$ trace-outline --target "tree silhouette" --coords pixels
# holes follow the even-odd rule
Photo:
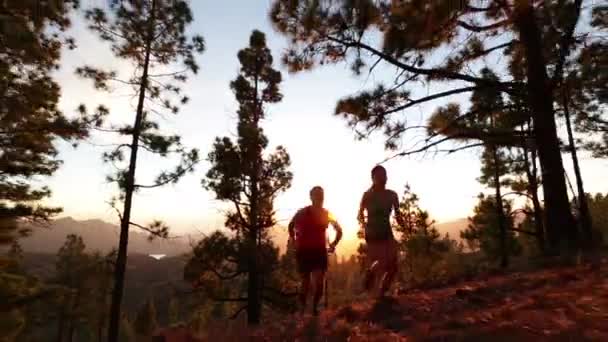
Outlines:
[[[158,327],[157,318],[157,314],[153,299],[149,299],[142,307],[137,313],[133,326],[135,333],[140,337],[147,339],[151,338],[155,331]]]
[[[62,47],[74,48],[75,41],[63,32],[70,26],[69,13],[78,6],[78,1],[44,2],[33,1],[23,2],[10,1],[0,5],[0,99],[0,239],[5,241],[15,238],[15,233],[27,234],[29,232],[15,223],[25,220],[44,222],[57,213],[61,212],[61,208],[42,205],[40,201],[50,196],[51,192],[47,186],[39,186],[39,176],[51,176],[61,164],[55,143],[58,138],[74,143],[87,136],[89,125],[99,123],[103,111],[96,115],[68,117],[58,109],[60,87],[52,77],[52,73],[59,65]]]
[[[433,2],[413,1],[300,1],[276,0],[270,12],[271,19],[278,30],[290,38],[290,48],[283,58],[292,71],[310,69],[322,64],[331,64],[349,60],[354,72],[359,73],[367,67],[372,72],[382,66],[396,69],[396,76],[391,83],[379,84],[376,88],[340,100],[336,107],[336,114],[344,117],[361,137],[367,137],[373,132],[382,129],[387,138],[387,148],[398,149],[403,135],[413,130],[427,128],[410,124],[403,113],[417,105],[476,90],[494,88],[501,93],[517,97],[526,103],[534,122],[533,136],[536,142],[543,175],[543,187],[548,240],[553,252],[557,252],[561,246],[575,247],[577,234],[570,209],[555,119],[554,103],[556,90],[566,59],[571,52],[575,29],[581,13],[582,0],[552,2],[500,1],[487,1],[481,7],[469,1],[437,1]],[[493,66],[492,57],[501,53],[506,56],[505,68],[509,73],[497,73],[505,76],[495,80],[481,77],[480,68]],[[405,149],[398,156],[435,149],[440,144],[452,138],[432,134],[423,140],[423,145]],[[416,98],[411,95],[413,87],[437,84],[439,90],[435,93]],[[500,132],[483,133],[479,140],[500,139],[505,136]],[[507,132],[507,138],[513,138],[514,132]]]
[[[115,126],[104,130],[114,132],[128,139],[104,155],[104,159],[116,167],[117,171],[107,179],[117,183],[120,191],[118,200],[122,202],[122,210],[118,210],[115,200],[112,204],[119,213],[121,228],[115,272],[115,279],[110,318],[108,340],[117,341],[120,322],[120,315],[126,264],[129,227],[135,226],[162,237],[167,237],[168,228],[161,222],[156,221],[146,227],[131,221],[133,195],[137,190],[157,187],[177,182],[185,173],[190,172],[198,161],[198,150],[184,147],[179,136],[162,134],[158,123],[154,119],[155,115],[162,118],[164,111],[175,114],[179,111],[179,106],[188,103],[188,97],[182,94],[179,84],[185,81],[189,72],[196,73],[199,69],[194,56],[204,50],[204,42],[201,36],[188,37],[186,29],[193,19],[188,3],[182,0],[129,0],[119,2],[109,8],[110,14],[99,8],[87,9],[86,16],[90,27],[103,40],[109,42],[115,56],[130,63],[133,68],[132,77],[121,80],[115,71],[98,69],[91,66],[84,66],[77,69],[78,74],[93,81],[96,89],[109,90],[112,83],[131,86],[137,99],[133,125]],[[164,157],[173,154],[180,155],[181,161],[174,169],[161,172],[152,184],[136,183],[136,167],[140,150]],[[167,71],[167,67],[174,67],[181,62],[184,67],[175,72]],[[125,149],[128,153],[125,162]]]
[[[414,285],[435,280],[441,272],[440,263],[444,255],[450,248],[449,239],[442,238],[435,226],[435,221],[431,219],[428,212],[420,208],[418,196],[412,191],[409,185],[406,185],[400,204],[400,209],[404,219],[404,225],[395,225],[395,229],[399,234],[398,241],[403,252],[401,260],[405,268],[401,273],[405,275],[405,281],[410,285]]]
[[[77,315],[76,311],[80,308],[81,300],[85,290],[86,271],[88,271],[89,256],[85,252],[86,247],[81,236],[71,234],[66,237],[65,243],[58,252],[57,256],[55,281],[67,289],[63,293],[60,308],[57,335],[56,341],[60,342],[65,340],[72,341],[75,322]],[[68,335],[64,335],[66,331],[66,326]]]
[[[584,36],[574,40],[573,45],[577,47],[575,58],[567,59],[563,69],[564,75],[560,77],[559,92],[559,106],[565,120],[568,137],[568,143],[567,148],[571,155],[576,179],[577,193],[577,200],[575,204],[578,210],[578,220],[582,229],[583,239],[587,248],[594,250],[593,231],[593,225],[582,177],[573,126],[573,120],[578,128],[587,137],[583,139],[581,146],[592,152],[592,156],[601,158],[608,156],[608,119],[605,115],[608,101],[605,86],[608,76],[605,66],[607,62],[608,45],[606,39],[608,32],[608,24],[604,18],[608,12],[608,6],[597,6],[592,9],[591,16],[591,25],[598,33]]]
[[[505,250],[510,255],[516,255],[521,253],[521,248],[516,239],[513,230],[513,216],[511,215],[511,202],[503,200],[502,207],[504,211],[503,215],[505,219],[506,232],[507,238],[503,240],[504,238],[501,229],[498,225],[497,211],[496,206],[497,200],[492,196],[487,196],[480,194],[478,203],[474,210],[474,215],[469,218],[469,224],[467,228],[461,232],[461,236],[472,249],[479,249],[489,260],[493,261],[498,260],[503,261]]]
[[[263,299],[276,305],[282,304],[269,294],[271,282],[267,277],[278,265],[278,252],[270,240],[269,229],[276,225],[273,203],[277,195],[287,189],[291,185],[292,175],[288,168],[291,161],[286,150],[279,145],[273,153],[264,153],[269,143],[260,125],[266,117],[265,110],[267,105],[279,102],[282,98],[279,88],[282,73],[272,68],[273,58],[266,44],[265,35],[259,31],[253,31],[249,40],[249,46],[239,51],[238,58],[241,65],[238,76],[230,85],[239,105],[236,143],[227,137],[217,138],[209,157],[211,167],[203,184],[206,189],[213,191],[218,199],[230,203],[233,207],[226,217],[226,227],[232,231],[231,237],[218,232],[201,241],[195,250],[195,257],[206,272],[214,272],[215,278],[224,281],[246,274],[247,278],[246,296],[236,300],[245,301],[249,324],[259,324]]]

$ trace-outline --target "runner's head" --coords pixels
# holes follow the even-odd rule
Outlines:
[[[314,186],[310,191],[310,198],[313,206],[318,207],[323,207],[324,197],[324,192],[323,188],[319,186]]]
[[[387,180],[387,173],[386,169],[382,166],[381,165],[377,165],[372,169],[371,174],[371,176],[373,184],[374,187],[379,188],[383,188],[386,186]]]

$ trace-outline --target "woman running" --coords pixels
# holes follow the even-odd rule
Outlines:
[[[378,276],[381,282],[379,297],[383,297],[390,287],[398,271],[398,250],[391,226],[390,215],[394,211],[397,222],[402,225],[403,219],[399,211],[399,201],[398,196],[394,191],[386,189],[387,173],[384,167],[377,165],[371,171],[372,187],[363,194],[358,215],[359,222],[362,227],[367,246],[367,256],[370,266],[366,272],[364,286],[367,291],[372,288]]]

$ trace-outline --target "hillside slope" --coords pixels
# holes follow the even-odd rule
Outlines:
[[[75,220],[70,217],[65,217],[52,221],[49,227],[33,227],[31,236],[18,240],[25,252],[48,253],[56,253],[66,240],[66,236],[70,234],[76,234],[82,237],[86,245],[88,250],[92,251],[96,250],[104,252],[108,252],[118,246],[119,230],[118,226],[97,219],[89,220]],[[165,254],[169,256],[175,256],[188,252],[190,248],[187,238],[173,239],[157,239],[153,241],[148,241],[148,234],[144,233],[137,229],[131,229],[129,236],[129,252],[143,254]]]
[[[608,341],[608,265],[604,262],[599,270],[592,270],[588,267],[564,267],[534,272],[492,276],[487,279],[462,283],[456,286],[424,291],[416,291],[384,301],[362,300],[349,306],[325,312],[318,318],[306,316],[272,324],[252,334],[257,341],[489,341]]]

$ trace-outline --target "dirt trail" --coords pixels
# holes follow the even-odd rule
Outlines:
[[[608,341],[608,265],[604,262],[599,269],[592,270],[589,266],[556,268],[528,273],[514,273],[432,290],[416,291],[384,301],[365,301],[335,310],[326,311],[318,318],[306,317],[277,322],[255,333],[252,339],[256,341],[493,341]]]

